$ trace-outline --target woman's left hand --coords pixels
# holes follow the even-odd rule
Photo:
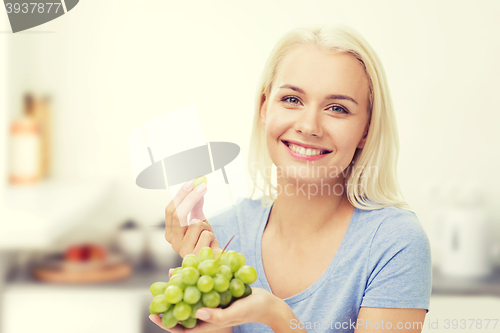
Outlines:
[[[187,332],[198,333],[215,330],[226,327],[230,327],[252,322],[267,323],[271,320],[275,310],[279,304],[278,300],[283,301],[266,290],[261,288],[252,288],[252,294],[244,298],[238,300],[225,309],[204,307],[199,309],[196,314],[200,320],[195,328],[188,329],[179,324],[173,328],[167,328],[162,325],[162,318],[158,315],[151,315],[150,318],[153,322],[163,329],[172,332]],[[204,313],[209,317],[202,317]]]

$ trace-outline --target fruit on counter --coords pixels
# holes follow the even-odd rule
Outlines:
[[[170,328],[180,325],[186,328],[192,328],[196,326],[199,320],[195,315],[197,310],[202,307],[221,308],[226,308],[239,299],[249,296],[252,292],[250,285],[256,281],[257,275],[256,269],[245,264],[245,257],[240,253],[233,251],[226,252],[222,251],[218,256],[214,256],[212,249],[208,247],[203,247],[197,256],[193,254],[185,255],[181,266],[174,269],[168,282],[156,282],[151,285],[150,290],[154,298],[149,307],[149,313],[154,314],[163,314],[162,322],[165,327]]]
[[[192,188],[195,188],[203,183],[207,184],[207,178],[204,176],[200,176],[193,180],[193,183],[194,187]]]
[[[73,262],[100,261],[104,261],[107,257],[107,250],[102,246],[94,244],[84,244],[82,245],[75,245],[70,247],[65,251],[64,256],[65,260]]]
[[[82,261],[83,259],[83,252],[81,247],[79,246],[72,246],[66,250],[64,255],[64,259],[68,261]]]

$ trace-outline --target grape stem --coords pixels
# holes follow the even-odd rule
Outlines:
[[[238,232],[236,232],[231,238],[223,249],[220,253],[220,256],[216,259],[215,263],[217,263],[220,258],[221,258],[223,253],[228,246],[231,242]]]

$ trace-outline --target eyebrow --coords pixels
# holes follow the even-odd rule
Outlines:
[[[358,103],[352,98],[346,95],[337,94],[327,95],[326,99],[333,99],[348,100],[358,105]],[[297,92],[304,94],[306,93],[301,89],[301,88],[286,84],[282,86],[281,85],[280,89],[290,89]]]

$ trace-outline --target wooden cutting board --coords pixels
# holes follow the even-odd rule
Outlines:
[[[49,263],[40,265],[33,270],[33,274],[36,279],[47,282],[60,283],[81,283],[85,284],[90,283],[96,283],[124,279],[130,276],[134,272],[132,267],[127,261],[114,261],[94,264],[82,264],[80,265],[72,263],[70,266],[67,262],[62,261]]]

